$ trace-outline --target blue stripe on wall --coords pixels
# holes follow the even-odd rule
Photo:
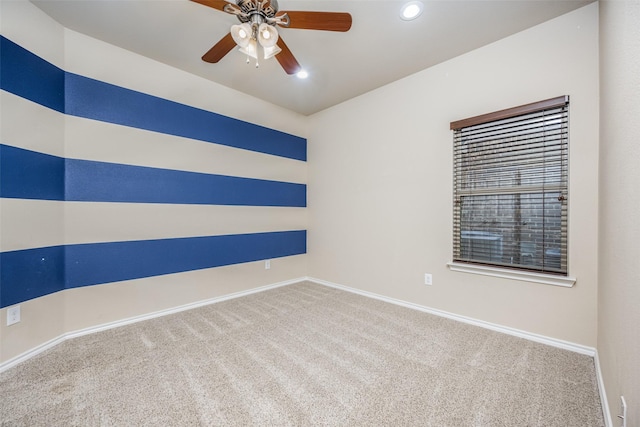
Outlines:
[[[64,200],[64,181],[65,159],[55,156],[0,144],[0,197],[51,200]]]
[[[306,161],[306,140],[302,138],[175,102],[138,92],[70,73],[66,73],[66,114],[178,136],[300,160]]]
[[[34,199],[77,201],[147,203],[236,205],[259,206],[306,207],[306,185],[301,184],[190,172],[74,159],[67,159],[0,144],[0,197]]]
[[[189,172],[89,161],[68,159],[66,163],[66,200],[79,201],[197,204],[306,207],[306,185],[301,184]]]
[[[32,53],[4,37],[0,36],[0,88],[19,96],[60,112],[64,112],[65,90],[65,72],[59,68]]]
[[[81,117],[234,147],[298,160],[306,161],[306,139],[211,112],[63,71],[4,37],[0,36],[0,88],[60,112]]]
[[[0,308],[1,308],[60,291],[64,289],[64,246],[48,247],[0,253]]]
[[[70,245],[5,252],[0,254],[0,263],[3,267],[0,276],[0,307],[4,307],[66,289],[208,268],[289,256],[306,253],[306,230],[292,231],[138,241]]]

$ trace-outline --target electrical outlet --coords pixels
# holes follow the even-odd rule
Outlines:
[[[7,326],[13,325],[14,324],[20,322],[21,318],[20,305],[15,305],[17,306],[9,307],[7,310]]]
[[[271,268],[271,264],[270,260],[266,260],[265,263],[265,269],[268,270]]]
[[[627,427],[627,405],[624,397],[622,395],[621,398],[621,410],[620,408],[621,415],[617,415],[622,421],[621,427]]]
[[[424,281],[425,285],[432,285],[432,274],[426,273],[425,273],[424,277]]]

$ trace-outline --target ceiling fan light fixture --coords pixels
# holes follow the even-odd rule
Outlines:
[[[421,1],[411,1],[406,3],[402,6],[400,14],[400,18],[404,20],[412,20],[418,18],[422,14],[424,6]]]
[[[258,59],[258,54],[257,43],[254,39],[250,39],[246,46],[241,46],[239,50],[240,52],[245,54],[249,57],[256,59]]]
[[[275,27],[265,23],[261,23],[258,29],[258,40],[261,45],[266,48],[275,46],[278,40],[278,33]]]
[[[268,59],[276,55],[282,51],[282,49],[276,45],[268,47],[263,46],[264,54],[264,59]]]
[[[300,71],[296,73],[296,77],[298,77],[300,79],[305,79],[309,76],[308,72],[304,70],[300,70]]]
[[[246,23],[235,25],[231,26],[231,34],[234,41],[239,47],[244,48],[248,46],[251,40],[252,29],[250,25]]]

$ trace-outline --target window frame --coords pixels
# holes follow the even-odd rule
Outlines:
[[[447,264],[451,270],[484,275],[569,287],[575,284],[575,278],[569,276],[568,253],[567,247],[561,266],[565,271],[544,271],[544,266],[530,269],[522,265],[506,265],[502,262],[489,262],[479,259],[473,260],[456,258],[455,253],[461,254],[463,246],[461,242],[463,230],[460,226],[456,229],[456,220],[461,221],[462,212],[458,202],[462,193],[470,194],[459,189],[456,180],[460,177],[454,167],[453,175],[454,181],[454,189],[453,210],[454,217],[452,261]],[[566,117],[567,146],[564,150],[564,158],[568,164],[568,115],[569,95],[553,98],[456,121],[450,123],[450,130],[454,131],[454,166],[456,161],[456,135],[463,129],[478,125],[483,125],[523,116],[530,115],[548,110],[565,109],[563,113]],[[561,226],[560,236],[561,244],[568,246],[568,207],[564,205],[565,212],[561,217],[567,222]],[[566,200],[569,186],[568,170],[565,174],[561,189],[564,197],[563,203],[568,204]],[[542,194],[549,193],[548,189],[543,189]],[[519,190],[512,194],[523,194]],[[456,231],[459,233],[456,239]]]

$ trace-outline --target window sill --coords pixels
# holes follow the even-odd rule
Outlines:
[[[484,266],[464,263],[448,262],[447,265],[451,271],[455,271],[510,279],[565,287],[573,287],[576,281],[576,278],[524,271],[520,271],[496,267]]]

